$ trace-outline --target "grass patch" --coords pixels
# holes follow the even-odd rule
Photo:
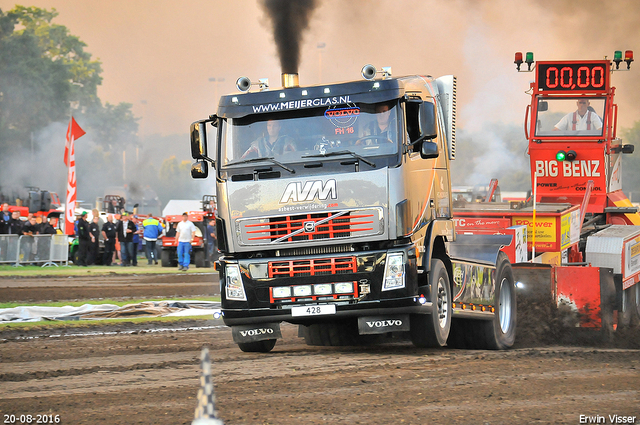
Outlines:
[[[151,298],[121,299],[93,299],[74,301],[41,302],[10,302],[0,303],[0,308],[9,308],[29,306],[59,307],[68,306],[73,306],[77,307],[86,304],[96,305],[105,304],[111,304],[121,306],[129,304],[135,304],[150,301],[182,301],[186,300],[207,301],[215,301],[220,302],[220,297],[209,297],[193,296],[195,297],[174,298],[157,298],[159,297]]]
[[[71,266],[49,267],[30,266],[16,267],[4,264],[0,266],[0,277],[31,277],[54,276],[84,276],[110,275],[153,274],[185,274],[176,267],[162,267],[159,265],[147,265],[145,260],[144,265],[140,264],[135,267],[105,266],[89,266],[85,267],[70,265]],[[217,273],[211,268],[199,268],[191,267],[187,273],[189,274],[198,273]]]
[[[144,323],[150,322],[171,323],[187,320],[194,321],[206,321],[213,320],[213,316],[184,316],[180,317],[149,317],[108,319],[94,320],[69,320],[51,321],[4,323],[0,323],[0,331],[15,330],[31,330],[35,331],[39,330],[66,329],[89,329],[111,324]]]

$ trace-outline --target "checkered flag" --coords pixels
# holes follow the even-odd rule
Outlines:
[[[210,356],[208,348],[204,347],[201,352],[201,364],[202,374],[200,378],[200,388],[198,391],[198,404],[195,410],[194,420],[191,425],[223,425],[223,422],[217,418],[217,412],[215,406],[215,401],[214,388],[212,380],[212,370]]]

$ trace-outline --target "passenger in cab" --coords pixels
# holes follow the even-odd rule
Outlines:
[[[375,109],[375,119],[366,126],[364,130],[364,135],[359,140],[357,144],[362,144],[367,145],[385,143],[393,143],[396,137],[395,134],[395,125],[393,125],[392,111],[389,104],[378,104]]]

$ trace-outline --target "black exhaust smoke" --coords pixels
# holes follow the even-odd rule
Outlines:
[[[265,10],[271,20],[273,27],[274,36],[281,64],[281,72],[287,74],[293,74],[297,73],[300,60],[300,47],[303,31],[308,28],[310,17],[313,11],[320,1],[317,0],[263,0],[262,3]]]

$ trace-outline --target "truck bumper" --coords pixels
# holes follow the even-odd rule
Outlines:
[[[263,259],[235,260],[227,258],[221,259],[221,277],[222,313],[225,324],[231,326],[284,321],[299,324],[304,324],[358,317],[416,313],[428,315],[431,311],[431,303],[423,296],[429,292],[418,283],[426,280],[424,275],[418,275],[415,251],[412,245],[387,250],[347,253],[328,256],[280,257]],[[383,288],[386,260],[394,253],[404,253],[404,286]],[[227,299],[224,270],[227,265],[237,268],[236,277],[240,274],[246,300]],[[343,282],[353,283],[354,293],[345,296],[334,293],[333,298],[316,294],[316,286],[335,287]],[[292,286],[292,297],[277,298],[274,288],[283,289]],[[308,292],[308,296],[294,296],[296,286],[314,287],[313,293]],[[312,307],[308,313],[300,307]]]
[[[287,322],[297,324],[303,324],[311,322],[333,321],[348,318],[371,316],[385,316],[397,314],[430,314],[432,310],[432,302],[422,304],[418,301],[418,297],[382,302],[364,302],[348,305],[337,305],[335,314],[300,316],[294,317],[291,312],[291,308],[275,309],[226,309],[222,311],[224,323],[229,326],[276,322]]]

